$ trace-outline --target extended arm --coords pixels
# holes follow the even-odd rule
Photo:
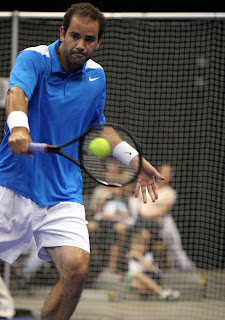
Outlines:
[[[155,202],[158,197],[157,190],[155,182],[155,178],[157,178],[164,181],[164,177],[147,161],[144,157],[142,160],[142,168],[140,174],[138,175],[136,188],[135,193],[135,197],[138,197],[140,191],[142,192],[143,200],[144,203],[147,203],[147,199],[146,190],[147,188],[147,191],[151,197],[152,201]],[[122,140],[120,136],[116,134],[115,130],[112,128],[105,127],[103,131],[102,136],[106,138],[109,142],[111,146],[112,150],[122,142]],[[138,156],[134,156],[129,164],[135,168],[138,168],[139,164],[139,158]],[[132,155],[133,150],[130,150]]]

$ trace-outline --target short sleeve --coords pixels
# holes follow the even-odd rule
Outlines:
[[[18,54],[15,64],[11,72],[10,76],[9,85],[9,89],[12,87],[20,87],[24,92],[28,98],[29,99],[30,99],[35,88],[38,82],[39,75],[43,72],[44,68],[44,64],[42,60],[42,55],[39,53],[35,52],[31,50],[24,50]]]

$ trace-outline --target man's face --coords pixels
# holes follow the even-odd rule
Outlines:
[[[99,48],[102,39],[98,39],[99,27],[99,22],[85,19],[78,16],[74,15],[71,20],[70,25],[65,35],[63,26],[61,27],[60,32],[60,39],[62,42],[61,46],[60,51],[62,55],[64,67],[67,71],[74,72],[78,69],[83,66],[86,61],[91,58],[95,50]]]

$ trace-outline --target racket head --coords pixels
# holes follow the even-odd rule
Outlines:
[[[79,159],[82,167],[84,171],[100,184],[111,187],[122,187],[131,183],[135,181],[141,170],[142,164],[142,154],[141,149],[136,139],[128,130],[119,125],[110,123],[102,123],[89,128],[88,128],[84,135],[81,137],[79,147]],[[102,130],[106,127],[112,129],[110,137],[110,141],[113,138],[112,135],[118,135],[125,141],[130,145],[137,150],[139,154],[135,160],[137,164],[136,169],[130,165],[126,165],[112,156],[112,150],[110,149],[109,153],[105,156],[96,156],[90,148],[90,144],[94,139],[101,138],[108,140],[106,136],[102,134]]]

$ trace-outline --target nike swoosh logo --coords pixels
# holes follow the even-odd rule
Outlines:
[[[89,81],[91,82],[99,79],[100,77],[93,78],[92,79],[90,75],[89,77]]]

